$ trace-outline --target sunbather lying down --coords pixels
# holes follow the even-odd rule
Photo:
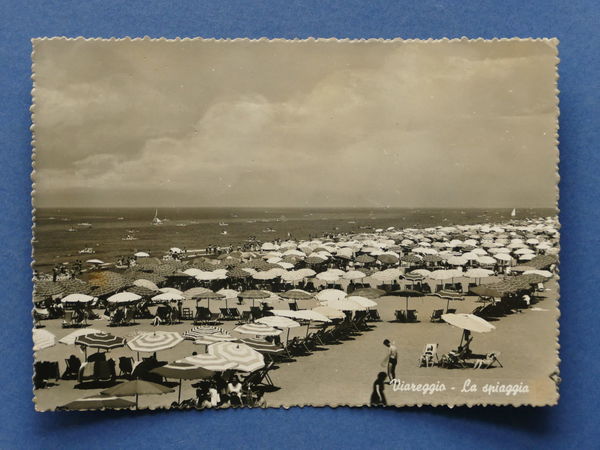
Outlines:
[[[497,354],[494,352],[490,353],[488,353],[485,358],[481,358],[476,360],[473,367],[475,369],[485,369],[489,368],[496,362],[497,362],[501,365],[498,360],[497,358]]]

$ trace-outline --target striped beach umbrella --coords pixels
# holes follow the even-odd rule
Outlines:
[[[227,359],[222,357],[209,354],[204,354],[202,355],[195,355],[187,357],[177,362],[182,362],[195,365],[211,371],[218,372],[222,372],[228,370],[235,369],[238,364]]]
[[[249,323],[236,327],[233,331],[243,334],[258,336],[276,336],[281,335],[282,331],[278,329],[272,327],[261,323]]]
[[[174,392],[174,389],[155,383],[143,380],[137,379],[124,382],[103,391],[101,391],[100,395],[119,397],[135,396],[135,406],[138,407],[138,395],[157,395]]]
[[[228,334],[224,329],[220,327],[210,326],[197,326],[183,333],[182,337],[187,340],[195,340],[201,337],[219,333],[224,334]]]
[[[158,294],[157,290],[150,289],[146,287],[142,286],[133,286],[130,288],[128,288],[126,292],[129,292],[137,295],[141,297],[147,297],[145,298],[151,297]]]
[[[183,379],[190,380],[204,379],[211,378],[215,373],[212,371],[196,365],[185,362],[174,362],[151,370],[151,372],[163,377],[168,378],[179,379],[178,403],[181,401],[181,393],[182,381]]]
[[[313,294],[307,292],[300,289],[294,289],[278,294],[281,298],[285,299],[294,300],[305,300],[313,298]]]
[[[83,328],[74,331],[65,336],[59,340],[59,343],[67,345],[74,345],[77,338],[84,335],[91,334],[102,333],[102,331],[96,329],[90,328]]]
[[[139,334],[127,343],[130,349],[137,352],[154,353],[160,351],[169,349],[174,347],[184,340],[178,332],[163,331],[159,331],[139,333]]]
[[[33,350],[38,351],[46,348],[53,347],[56,343],[56,336],[52,333],[46,330],[42,329],[33,329],[33,344],[34,342]]]
[[[194,342],[194,344],[204,345],[207,346],[219,342],[230,342],[238,340],[228,333],[217,333],[198,337]]]
[[[106,350],[110,350],[116,348],[123,347],[126,342],[126,338],[115,336],[109,333],[100,332],[98,333],[92,333],[79,336],[75,339],[75,344],[81,346]]]
[[[34,287],[35,296],[41,298],[50,297],[56,295],[62,294],[64,289],[61,283],[57,282],[47,281],[36,281]]]
[[[253,338],[245,338],[240,341],[262,354],[275,354],[282,353],[284,350],[283,346],[267,341],[263,339]]]
[[[209,354],[226,359],[237,364],[236,370],[244,372],[251,372],[263,368],[265,364],[263,355],[245,344],[233,342],[222,342],[213,344],[208,347],[208,354]]]
[[[464,300],[464,297],[459,293],[454,291],[446,290],[442,290],[438,292],[434,294],[434,295],[447,300],[446,312],[447,311],[448,311],[450,301],[460,300]]]
[[[58,282],[63,288],[63,295],[69,295],[67,294],[77,293],[88,294],[91,292],[91,288],[88,283],[80,279],[75,278],[73,279],[62,280]]]

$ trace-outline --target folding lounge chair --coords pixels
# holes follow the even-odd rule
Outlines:
[[[252,319],[252,315],[251,311],[242,311],[242,312],[239,322],[238,320],[238,324],[240,324],[249,323]]]
[[[134,361],[132,357],[120,357],[119,360],[119,372],[120,370],[119,376],[125,376],[130,377],[132,373],[133,369],[133,363]]]
[[[437,343],[435,344],[426,344],[423,352],[419,360],[419,367],[432,367],[439,362],[437,353],[438,345]]]
[[[367,321],[377,322],[381,321],[381,318],[377,309],[370,309],[369,311],[368,309]]]
[[[192,320],[194,317],[191,308],[185,307],[182,309],[181,319],[186,320]]]
[[[488,353],[484,359],[478,359],[474,364],[474,369],[480,368],[485,369],[493,367],[497,363],[501,367],[503,367],[497,357],[501,354],[497,352]]]
[[[64,316],[63,320],[62,325],[63,328],[67,328],[75,326],[74,322],[73,321],[73,311],[71,310],[68,310],[64,311]]]
[[[241,315],[238,309],[239,308],[229,308],[229,316],[234,320],[238,319],[237,320],[241,319]]]
[[[407,320],[406,314],[404,310],[396,310],[395,313],[395,317],[398,322],[406,322]]]
[[[411,323],[418,322],[417,314],[416,310],[408,310],[407,313],[408,313],[406,318],[407,322]]]
[[[444,310],[442,309],[434,309],[431,315],[430,322],[441,322],[442,320],[441,316],[444,314]]]

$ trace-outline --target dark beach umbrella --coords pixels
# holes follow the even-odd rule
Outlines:
[[[232,278],[237,278],[244,279],[249,277],[250,273],[246,271],[239,267],[235,267],[226,273],[227,277]]]
[[[419,263],[423,260],[422,259],[420,256],[413,254],[408,254],[401,257],[401,261],[411,263],[409,264]]]
[[[305,260],[306,263],[312,265],[316,265],[324,263],[327,260],[322,258],[314,256],[309,256],[311,257],[307,257]]]
[[[94,396],[87,397],[73,401],[61,407],[62,410],[75,410],[98,409],[119,409],[135,407],[136,403],[115,396],[111,397],[94,395]]]
[[[101,271],[89,273],[89,278],[88,282],[91,287],[90,295],[101,296],[113,293],[126,287],[131,286],[131,282],[121,275],[115,272],[109,271]]]
[[[405,307],[406,313],[408,318],[408,299],[411,297],[421,297],[425,295],[421,292],[413,290],[394,290],[396,291],[391,291],[388,295],[398,296],[400,297],[404,297],[406,302]]]
[[[257,290],[248,290],[242,292],[238,294],[238,297],[242,299],[252,299],[252,303],[254,307],[254,304],[255,300],[259,300],[268,298],[272,295],[271,294],[265,291]]]
[[[192,364],[180,362],[174,362],[151,370],[151,372],[156,374],[165,378],[179,379],[178,403],[180,402],[181,396],[181,387],[183,379],[188,380],[206,379],[214,376],[215,372],[203,368]]]
[[[138,407],[138,395],[156,395],[174,392],[174,389],[155,383],[143,380],[137,379],[135,380],[127,381],[105,390],[99,394],[102,395],[112,397],[120,397],[135,396],[135,406]]]
[[[128,287],[127,291],[138,295],[142,297],[150,297],[154,296],[158,294],[158,292],[143,286],[133,286],[129,288]]]
[[[483,297],[500,297],[502,296],[502,292],[485,285],[481,285],[472,288],[468,291],[478,296]]]
[[[458,300],[462,300],[465,298],[459,293],[454,291],[446,290],[442,290],[438,292],[434,294],[434,295],[447,300],[447,304],[446,311],[448,310],[450,301]]]
[[[381,263],[389,265],[395,264],[399,262],[399,260],[396,256],[387,254],[383,254],[378,256],[378,259]]]
[[[355,261],[364,264],[366,264],[374,262],[375,260],[374,258],[368,255],[364,254],[357,256]]]
[[[373,300],[378,298],[384,295],[385,291],[379,289],[373,288],[364,288],[356,290],[351,294],[354,296],[358,296]]]
[[[404,275],[404,279],[411,282],[419,282],[424,280],[424,277],[421,275],[417,273],[409,272],[411,273],[407,273]]]
[[[441,262],[443,260],[440,256],[436,255],[427,254],[423,256],[423,260],[424,262],[435,263]]]
[[[92,333],[76,337],[75,345],[80,345],[86,347],[95,348],[105,350],[110,350],[116,348],[123,347],[126,343],[126,339],[121,337],[115,336],[109,333],[98,332],[100,333]]]
[[[128,274],[128,278],[133,281],[140,279],[146,280],[150,281],[158,286],[166,281],[166,277],[156,273],[150,272],[135,271]]]

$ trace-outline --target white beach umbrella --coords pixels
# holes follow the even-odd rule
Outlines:
[[[130,303],[141,300],[142,297],[134,293],[130,292],[121,292],[108,297],[107,300],[108,302],[114,304]]]
[[[346,292],[342,291],[338,289],[325,289],[316,294],[315,298],[321,302],[325,302],[331,300],[339,300],[344,298],[347,296]]]
[[[157,285],[151,281],[150,280],[142,279],[138,279],[133,282],[133,285],[140,287],[143,287],[154,291],[158,291],[159,289]]]
[[[61,300],[61,303],[88,303],[92,302],[95,298],[95,297],[83,294],[75,293],[73,294],[68,295]]]
[[[56,336],[52,333],[44,329],[39,329],[35,328],[33,331],[33,350],[38,351],[54,346],[56,343]]]
[[[79,336],[83,336],[89,334],[101,333],[101,330],[90,328],[82,328],[74,331],[65,336],[59,340],[59,343],[67,345],[74,345],[76,340]]]

